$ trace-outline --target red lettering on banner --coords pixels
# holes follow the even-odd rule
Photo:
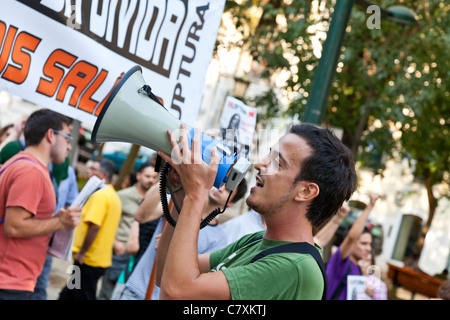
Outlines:
[[[103,82],[108,74],[108,72],[104,70],[100,70],[102,71],[98,75],[93,82],[82,96],[80,100],[80,104],[79,108],[86,111],[90,113],[92,113],[98,103],[98,101],[94,100],[91,98],[92,96]]]
[[[61,81],[64,76],[65,72],[62,68],[58,67],[57,64],[61,65],[68,68],[76,61],[77,57],[61,49],[57,49],[50,55],[44,65],[43,72],[45,76],[51,79],[51,81],[45,79],[41,77],[36,92],[40,93],[47,96],[52,97],[56,92]]]
[[[1,55],[0,56],[0,72],[2,72],[6,65],[7,61],[8,61],[12,46],[15,35],[18,29],[15,27],[11,26],[6,33],[6,26],[3,22],[2,24],[3,28],[3,34],[1,34],[2,43],[3,42],[4,42]],[[4,41],[2,40],[5,39]]]
[[[80,61],[75,64],[70,70],[62,82],[57,94],[56,99],[62,102],[63,101],[69,87],[75,88],[69,101],[69,105],[76,107],[78,103],[81,93],[88,87],[89,83],[93,80],[97,73],[97,67],[84,61]]]
[[[124,74],[123,72],[117,79],[114,85],[111,89],[108,94],[101,103],[97,109],[95,113],[96,116],[98,116],[104,105],[114,88],[123,76]]]
[[[77,57],[61,49],[57,49],[51,53],[44,65],[43,73],[46,78],[41,77],[36,92],[51,97],[56,94],[56,100],[63,102],[70,87],[74,89],[69,101],[69,105],[92,114],[95,110],[97,116],[100,111],[107,98],[106,96],[101,104],[92,98],[95,93],[104,82],[109,72],[103,69],[97,74],[98,69],[96,66],[85,61],[80,61],[76,62]],[[119,81],[120,77],[115,83]]]
[[[27,77],[29,72],[31,61],[31,55],[24,50],[34,52],[39,44],[41,39],[26,32],[20,32],[16,38],[17,28],[11,25],[6,32],[6,25],[0,21],[0,44],[5,39],[0,57],[0,73],[6,68],[5,72],[1,75],[3,79],[19,84],[23,83]],[[12,60],[17,66],[7,63],[10,56]]]

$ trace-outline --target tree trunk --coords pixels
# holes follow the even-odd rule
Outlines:
[[[428,199],[428,204],[429,212],[427,220],[421,231],[421,234],[417,243],[417,252],[419,257],[424,245],[425,238],[430,227],[438,204],[438,200],[434,196],[432,191],[433,183],[433,179],[430,172],[427,172],[425,177],[424,182],[426,188]]]

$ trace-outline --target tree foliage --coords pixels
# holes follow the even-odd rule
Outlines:
[[[449,196],[450,169],[450,97],[448,83],[450,76],[450,35],[449,6],[438,0],[382,0],[373,2],[383,8],[399,4],[412,9],[417,15],[420,27],[413,27],[382,19],[379,28],[369,28],[368,23],[371,13],[367,13],[365,8],[355,3],[343,42],[323,124],[344,128],[343,141],[353,152],[363,167],[373,169],[376,174],[383,174],[385,159],[394,157],[407,158],[413,165],[415,177],[426,185],[429,198],[429,216],[424,232],[428,230],[439,196]],[[258,107],[263,108],[266,117],[295,117],[302,118],[315,69],[319,61],[321,48],[316,45],[323,44],[332,16],[334,1],[277,0],[273,1],[227,1],[226,11],[232,14],[237,29],[243,36],[237,45],[247,48],[255,61],[264,67],[263,77],[274,80],[282,74],[286,80],[281,89],[283,96],[288,98],[289,104],[284,108],[276,91],[270,91],[256,100]],[[259,9],[261,18],[255,23],[254,15],[249,14],[255,7]],[[436,185],[441,185],[440,192],[436,192]]]

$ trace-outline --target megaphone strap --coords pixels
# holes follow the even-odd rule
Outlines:
[[[165,108],[164,106],[158,98],[153,94],[151,90],[152,90],[150,86],[146,84],[143,87],[138,90],[138,93],[142,93],[143,90],[152,100],[153,100],[159,104],[163,107]]]

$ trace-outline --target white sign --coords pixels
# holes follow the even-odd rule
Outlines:
[[[233,97],[228,96],[221,116],[220,125],[220,135],[223,140],[223,142],[233,149],[236,146],[245,157],[248,158],[256,126],[256,108],[246,105],[241,101]]]
[[[109,94],[122,75],[137,64],[143,68],[143,77],[155,95],[163,101],[165,107],[179,119],[193,126],[200,107],[205,76],[212,53],[223,11],[225,0],[214,1],[202,0],[141,1],[133,0],[43,0],[39,1],[19,0],[2,0],[0,15],[0,88],[44,107],[49,108],[73,118],[93,125]]]
[[[372,300],[370,296],[366,293],[368,277],[366,276],[349,275],[348,277],[347,275],[347,300]]]

